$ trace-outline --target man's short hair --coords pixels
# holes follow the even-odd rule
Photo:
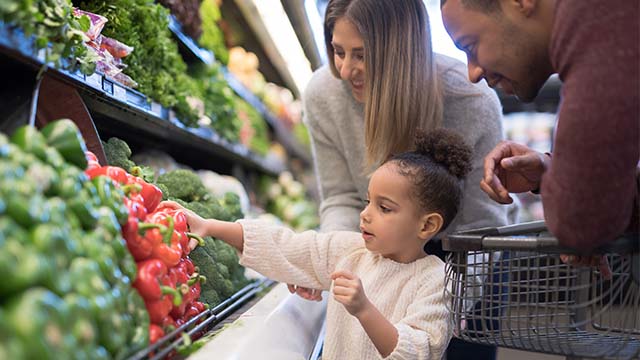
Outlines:
[[[473,10],[480,11],[487,13],[492,13],[497,11],[501,11],[501,5],[499,0],[461,0],[461,3],[466,7]],[[447,0],[441,0],[441,8],[445,4]]]

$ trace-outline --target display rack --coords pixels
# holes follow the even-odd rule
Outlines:
[[[255,108],[267,123],[274,133],[277,141],[281,143],[290,154],[304,161],[307,165],[311,165],[311,156],[308,150],[294,138],[292,134],[264,104],[261,100],[241,83],[226,67],[222,67],[222,71],[225,79],[232,90],[241,98]],[[180,23],[171,15],[169,26],[179,45],[179,49],[183,57],[187,63],[201,63],[209,65],[215,60],[213,53],[198,46],[195,41],[183,32]]]
[[[188,128],[182,125],[171,110],[155,102],[149,102],[144,94],[121,85],[98,73],[87,75],[49,67],[45,62],[43,52],[34,52],[33,39],[26,36],[19,30],[0,22],[0,53],[35,69],[44,69],[55,78],[71,85],[79,90],[94,118],[95,124],[101,134],[105,132],[109,135],[121,137],[126,140],[136,135],[144,135],[147,145],[156,145],[176,153],[184,152],[202,155],[198,158],[208,157],[219,160],[229,165],[239,164],[247,168],[272,175],[276,175],[285,169],[284,164],[257,155],[241,144],[231,143],[219,136],[212,128]],[[221,164],[210,161],[199,163],[206,169],[219,170]]]
[[[172,15],[169,16],[169,29],[177,40],[181,54],[187,63],[196,62],[200,62],[208,65],[212,64],[215,60],[214,54],[208,50],[200,48],[194,40],[183,32],[182,26],[176,18]]]
[[[211,329],[253,298],[258,294],[274,285],[274,281],[267,279],[259,279],[246,286],[218,305],[211,309],[206,310],[173,331],[167,334],[152,345],[140,351],[129,358],[129,360],[140,360],[145,359],[158,360],[166,357],[185,344],[185,335],[192,339],[197,338],[199,334],[205,333]]]

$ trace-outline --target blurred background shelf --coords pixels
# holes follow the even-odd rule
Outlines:
[[[155,102],[149,102],[144,94],[129,88],[122,86],[98,73],[89,75],[52,68],[45,64],[43,57],[32,51],[33,40],[26,37],[17,29],[12,29],[0,22],[0,56],[4,57],[3,63],[4,68],[25,66],[31,71],[34,81],[38,71],[45,71],[55,78],[71,85],[79,91],[94,119],[95,125],[102,137],[117,136],[130,143],[132,147],[143,146],[157,148],[184,159],[185,163],[191,166],[230,173],[229,169],[237,164],[250,169],[272,175],[276,175],[285,170],[285,165],[256,155],[242,145],[230,143],[208,128],[185,128],[175,117],[172,111]]]

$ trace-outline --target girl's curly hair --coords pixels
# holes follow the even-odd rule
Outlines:
[[[396,164],[400,174],[407,177],[412,182],[414,195],[423,211],[440,213],[444,221],[442,230],[446,229],[455,217],[459,209],[463,193],[463,181],[472,168],[471,163],[472,151],[460,135],[450,130],[440,128],[427,132],[419,129],[415,136],[415,150],[398,154],[391,157],[388,162]]]

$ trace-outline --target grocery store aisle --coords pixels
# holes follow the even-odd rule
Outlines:
[[[532,352],[520,351],[512,349],[506,348],[499,348],[497,356],[497,360],[564,360],[566,357],[553,355]]]

